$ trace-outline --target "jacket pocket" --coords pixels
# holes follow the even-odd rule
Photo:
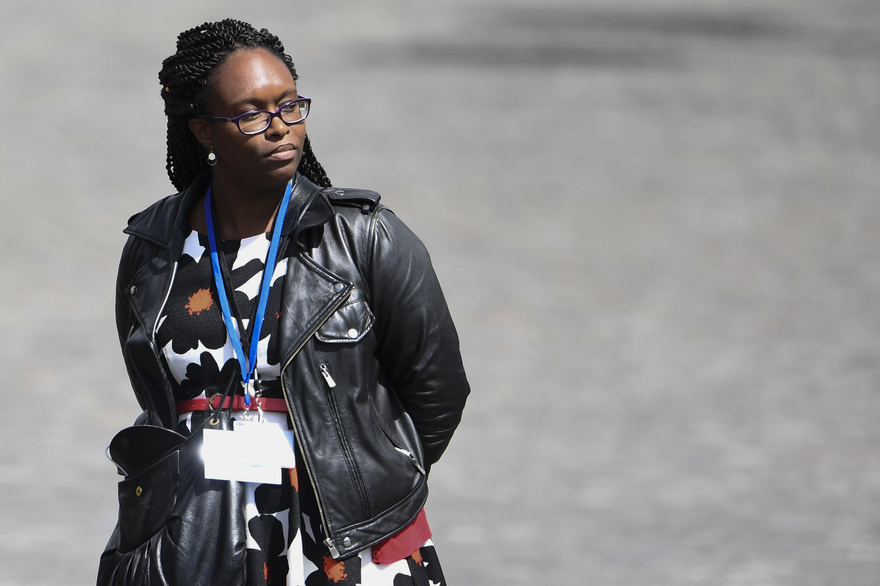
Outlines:
[[[319,341],[327,343],[348,343],[360,341],[372,327],[375,319],[365,299],[357,299],[346,303],[333,314],[316,333],[315,336]]]
[[[119,521],[99,563],[97,585],[102,586],[146,586],[160,584],[196,586],[243,586],[246,582],[246,528],[243,514],[244,491],[241,483],[206,479],[200,454],[202,443],[202,431],[198,430],[177,447],[119,483]]]
[[[120,541],[119,546],[120,552],[132,551],[162,529],[166,523],[177,501],[177,490],[180,472],[178,451],[174,450],[143,470],[122,480],[118,486],[119,515],[118,519]]]
[[[416,430],[411,419],[400,404],[393,398],[393,394],[381,385],[377,385],[370,398],[370,403],[373,419],[389,442],[398,456],[403,458],[423,476],[427,475],[422,446]]]
[[[332,376],[326,363],[322,363],[317,366],[324,381],[324,395],[333,420],[341,453],[351,476],[352,485],[357,492],[358,500],[361,506],[361,511],[363,518],[370,518],[372,514],[365,482],[358,466],[357,460],[352,451],[352,445],[342,418],[336,396],[336,383]]]

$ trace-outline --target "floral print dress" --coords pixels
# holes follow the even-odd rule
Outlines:
[[[345,560],[334,560],[323,543],[324,537],[314,493],[308,481],[300,482],[302,468],[297,450],[297,468],[283,471],[281,485],[245,483],[246,500],[243,512],[247,522],[247,582],[249,586],[265,585],[312,586],[326,585],[343,586],[440,586],[446,583],[431,539],[406,558],[387,564],[375,563],[370,549]],[[156,338],[177,401],[208,397],[224,392],[229,379],[239,372],[239,365],[226,330],[216,293],[206,236],[190,228],[172,288],[157,327]],[[241,326],[250,331],[269,245],[269,233],[239,240],[226,240],[218,243],[231,285],[230,305]],[[258,349],[257,365],[264,397],[281,399],[279,350],[276,336],[287,257],[279,256],[274,272]],[[202,413],[180,413],[179,431],[188,435]],[[266,423],[291,428],[287,413],[266,412]]]

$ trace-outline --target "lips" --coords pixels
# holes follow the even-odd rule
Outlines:
[[[279,146],[269,153],[268,158],[280,161],[287,161],[293,159],[296,155],[297,149],[293,144],[287,143]]]

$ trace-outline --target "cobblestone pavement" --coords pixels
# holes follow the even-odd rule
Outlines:
[[[465,361],[474,390],[462,428],[433,474],[429,516],[451,585],[874,585],[880,583],[880,234],[880,125],[880,4],[867,0],[695,0],[344,2],[146,2],[5,0],[0,7],[0,236],[2,240],[0,342],[5,414],[0,430],[0,585],[90,584],[115,518],[115,473],[102,453],[111,436],[138,414],[118,352],[112,317],[113,280],[126,217],[171,190],[164,172],[164,124],[155,75],[181,29],[230,15],[268,27],[285,40],[299,67],[301,91],[315,99],[309,127],[315,150],[337,185],[373,188],[424,239],[431,251],[461,333]]]

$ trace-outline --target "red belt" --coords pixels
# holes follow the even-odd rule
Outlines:
[[[209,404],[209,399],[205,398],[197,398],[189,400],[179,401],[176,404],[178,413],[192,412],[205,410]],[[274,398],[259,398],[259,404],[263,411],[278,412],[288,413],[287,406],[284,399]],[[228,409],[231,403],[233,410],[243,410],[246,408],[243,395],[237,395],[231,398],[227,397],[223,403],[223,408]],[[216,410],[220,402],[218,396],[211,398],[211,408]],[[250,409],[257,410],[256,400],[252,400]]]

